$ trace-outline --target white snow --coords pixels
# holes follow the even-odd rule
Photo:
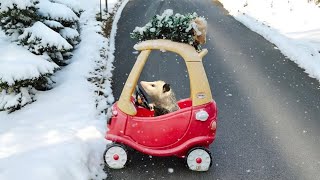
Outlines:
[[[3,89],[0,93],[0,109],[9,109],[13,107],[21,106],[22,107],[34,101],[35,89],[31,87],[21,87],[19,88],[20,92],[19,93],[15,92],[8,93],[4,90]]]
[[[63,37],[66,39],[73,39],[79,36],[79,34],[77,30],[67,27],[65,28],[60,30],[59,32],[62,36]]]
[[[171,9],[168,9],[164,10],[164,11],[162,15],[157,15],[157,19],[161,20],[164,19],[166,20],[164,21],[167,21],[169,17],[173,15],[173,10]]]
[[[101,0],[101,5],[104,10],[105,10],[106,3],[105,5],[106,1],[108,4],[108,12],[111,12],[114,8],[114,7],[118,2],[120,0],[106,0],[108,1],[104,0]],[[126,2],[124,2],[128,0],[124,0],[123,3],[124,4],[126,4]]]
[[[49,27],[56,29],[61,29],[65,27],[59,22],[52,20],[45,20],[43,23]]]
[[[69,65],[56,73],[55,80],[57,83],[52,90],[43,92],[37,92],[37,101],[13,113],[0,112],[0,180],[19,180],[23,179],[42,180],[78,180],[101,179],[107,178],[103,168],[103,162],[102,155],[107,142],[104,137],[106,129],[106,123],[105,119],[99,119],[98,113],[95,104],[94,86],[87,79],[90,77],[89,72],[94,71],[96,58],[100,58],[100,51],[103,46],[108,50],[108,65],[112,66],[114,47],[114,38],[116,31],[116,27],[112,29],[112,36],[110,40],[110,48],[106,48],[108,40],[100,34],[101,30],[100,24],[96,20],[97,7],[99,7],[99,2],[95,2],[84,0],[78,1],[85,9],[80,18],[81,34],[81,41],[74,53]],[[114,25],[119,20],[121,12],[128,0],[125,0],[116,15]],[[47,38],[52,39],[51,34],[47,34]],[[29,29],[30,32],[37,29]],[[44,30],[39,27],[38,31]],[[39,21],[37,26],[41,26]],[[110,94],[111,101],[113,96]],[[106,91],[108,94],[112,91]]]
[[[254,31],[260,34],[265,38],[275,44],[283,54],[287,56],[301,67],[305,69],[305,72],[311,76],[320,80],[320,24],[318,18],[320,15],[320,8],[312,2],[308,2],[307,0],[297,0],[293,1],[283,0],[220,0],[224,6],[230,13],[231,15]]]
[[[168,168],[168,172],[171,173],[175,172],[174,171],[174,169],[172,168]]]
[[[87,180],[95,177],[96,174],[100,176],[105,176],[100,165],[102,163],[101,156],[106,142],[104,138],[105,127],[105,122],[97,120],[95,117],[96,113],[93,96],[92,87],[87,80],[88,73],[93,66],[93,56],[99,53],[99,48],[104,38],[96,33],[99,27],[92,23],[88,25],[83,25],[86,20],[94,21],[96,15],[92,12],[88,11],[82,14],[81,24],[83,29],[81,36],[83,40],[79,47],[75,52],[70,64],[62,70],[57,73],[56,81],[59,82],[54,89],[46,92],[38,93],[37,101],[17,112],[10,114],[4,112],[0,113],[0,121],[1,125],[0,132],[0,179],[28,179],[39,180],[48,179],[53,180],[70,179]]]
[[[121,16],[121,14],[124,8],[129,1],[130,0],[124,0],[118,10],[116,14],[115,15],[110,36],[109,51],[108,55],[108,59],[112,62],[114,61],[114,57],[113,53],[115,52],[115,40],[116,34],[118,27],[117,29],[117,24]]]
[[[154,28],[150,28],[150,32],[155,32],[157,30]],[[140,32],[140,34],[141,34],[141,33]]]
[[[132,31],[135,32],[139,32],[140,35],[144,35],[143,34],[148,28],[152,27],[152,24],[151,23],[147,23],[145,26],[141,27],[134,27],[136,28]]]
[[[0,60],[0,83],[5,83],[9,85],[13,85],[16,81],[36,78],[40,76],[48,73],[52,74],[55,69],[58,69],[58,67],[55,63],[49,62],[41,57],[35,55],[31,53],[27,50],[22,47],[16,45],[5,40],[3,32],[1,30],[0,35],[0,55],[1,53]]]
[[[200,36],[202,34],[200,30],[198,28],[196,23],[195,22],[191,22],[190,24],[192,27],[192,29],[194,29],[196,33],[197,36]],[[187,31],[186,30],[186,32],[187,32]]]
[[[56,47],[59,49],[63,49],[69,50],[73,48],[60,34],[52,30],[45,25],[41,22],[37,21],[39,22],[34,23],[31,27],[27,28],[25,28],[24,33],[18,37],[20,40],[25,39],[27,38],[28,43],[35,41],[37,41],[37,39],[41,39],[41,41],[38,41],[37,45],[33,45],[35,53],[36,51],[37,53],[39,49],[42,49],[46,47]]]
[[[9,9],[13,9],[15,5],[19,9],[27,9],[27,7],[31,7],[34,6],[33,2],[37,1],[35,0],[2,0],[0,4],[0,12],[3,12],[8,10]]]
[[[63,18],[64,21],[72,22],[77,20],[79,19],[75,13],[69,8],[66,5],[58,3],[53,3],[48,0],[40,0],[40,2],[41,3],[37,4],[38,9],[39,7],[38,12],[39,14],[50,19],[51,20],[58,20],[62,18]]]
[[[63,4],[67,6],[77,13],[80,13],[84,9],[81,5],[79,1],[75,0],[52,0],[52,2]]]

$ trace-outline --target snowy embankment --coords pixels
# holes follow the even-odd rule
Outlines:
[[[320,8],[312,2],[308,2],[307,0],[230,0],[219,0],[229,12],[234,17],[252,30],[260,34],[265,38],[276,45],[280,49],[282,53],[295,62],[301,67],[312,77],[317,78],[320,82],[320,25],[319,21],[320,13]]]
[[[0,180],[7,180],[29,179],[36,180],[78,180],[101,179],[105,178],[106,174],[103,170],[103,162],[102,155],[107,142],[104,137],[106,124],[105,117],[100,114],[96,107],[97,102],[99,98],[97,94],[97,87],[88,81],[97,66],[97,60],[106,61],[105,64],[109,66],[99,75],[105,74],[111,77],[111,73],[113,57],[105,59],[107,57],[101,55],[101,50],[105,49],[106,54],[112,55],[114,46],[108,47],[108,40],[101,35],[101,23],[96,20],[96,15],[99,11],[99,1],[95,2],[83,0],[79,1],[67,0],[72,4],[80,4],[85,10],[80,16],[81,40],[75,51],[69,65],[56,73],[54,79],[57,82],[51,91],[37,92],[36,96],[37,101],[17,111],[10,114],[6,112],[0,112]],[[29,51],[15,45],[7,45],[9,42],[0,31],[0,46],[7,46],[5,50],[13,60]],[[32,54],[25,59],[26,63],[37,64],[36,60],[37,55],[33,60]],[[106,92],[109,98],[108,102],[113,100],[110,83],[106,83],[110,86]],[[117,0],[113,0],[109,6],[113,7]],[[23,66],[24,61],[18,63]],[[25,73],[32,73],[32,68],[31,70]],[[107,100],[101,97],[101,101]],[[111,36],[116,36],[114,32]],[[124,6],[127,1],[122,4]]]

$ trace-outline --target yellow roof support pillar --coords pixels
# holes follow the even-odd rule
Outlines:
[[[131,71],[125,84],[119,99],[118,104],[117,104],[120,110],[129,115],[134,115],[137,113],[134,104],[131,103],[131,96],[134,92],[138,80],[145,64],[151,51],[152,50],[145,50],[141,52],[136,61]]]

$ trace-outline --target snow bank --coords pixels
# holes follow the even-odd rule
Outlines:
[[[121,15],[122,12],[124,8],[129,1],[130,0],[124,0],[118,10],[116,14],[115,15],[114,20],[112,26],[110,37],[109,47],[108,56],[109,62],[110,60],[112,64],[114,60],[115,44],[115,40],[117,29],[118,29],[117,24],[120,19]],[[114,1],[116,0],[111,0]]]
[[[87,80],[88,75],[94,66],[94,58],[99,52],[100,46],[105,46],[103,37],[97,33],[100,28],[99,24],[95,20],[95,11],[88,10],[82,14],[80,21],[82,30],[81,35],[82,40],[74,54],[70,64],[57,73],[55,79],[57,83],[55,88],[50,91],[41,92],[37,93],[37,101],[19,111],[9,114],[0,111],[0,180],[7,180],[29,179],[36,180],[59,180],[63,179],[70,180],[74,179],[78,180],[101,179],[106,177],[101,165],[103,163],[102,156],[106,141],[104,137],[105,129],[105,121],[97,120],[95,104],[93,96],[92,86]]]
[[[313,3],[308,3],[307,0],[297,0],[293,1],[281,0],[236,0],[238,1],[230,0],[220,0],[226,9],[229,11],[231,15],[254,31],[260,34],[280,48],[283,54],[287,56],[301,67],[311,76],[320,80],[320,24],[318,18],[320,15],[320,9]]]
[[[35,55],[31,53],[27,50],[14,44],[4,41],[0,37],[0,55],[1,53],[0,62],[0,84],[5,83],[11,86],[17,81],[29,79],[34,79],[39,77],[48,73],[53,74],[54,70],[59,68],[55,63],[49,62],[41,57]]]
[[[119,1],[120,0],[107,0],[108,4],[108,12],[112,12],[115,6]],[[106,4],[106,1],[105,0],[101,0],[101,4],[104,9],[106,6],[105,2]],[[122,4],[126,5],[126,1],[128,0],[123,0],[123,3]],[[120,13],[121,15],[121,12]]]
[[[103,170],[103,162],[102,155],[105,148],[106,141],[104,137],[106,124],[105,119],[102,120],[97,118],[97,110],[95,106],[94,89],[93,85],[88,82],[89,72],[93,71],[95,66],[95,59],[100,57],[100,49],[108,45],[107,40],[100,34],[101,30],[100,24],[95,20],[97,4],[91,3],[82,14],[80,18],[81,32],[80,36],[82,40],[76,49],[69,65],[64,68],[56,74],[55,81],[57,82],[56,87],[49,91],[41,92],[37,94],[37,101],[19,111],[9,114],[0,111],[0,180],[30,179],[35,180],[50,180],[73,179],[78,180],[101,179],[106,178],[106,174]]]
[[[101,24],[95,20],[98,6],[100,5],[86,0],[79,0],[81,7],[85,7],[85,12],[82,13],[79,21],[81,29],[80,35],[82,40],[75,51],[69,65],[56,73],[55,80],[57,83],[51,91],[37,92],[37,101],[16,112],[9,114],[0,111],[0,180],[19,180],[23,179],[42,180],[86,180],[103,179],[107,177],[103,169],[103,162],[102,155],[107,142],[104,137],[106,129],[106,122],[105,118],[99,119],[94,92],[97,89],[87,79],[91,76],[90,72],[94,71],[96,65],[96,59],[101,57],[101,49],[108,49],[106,53],[112,55],[111,59],[106,59],[109,71],[104,72],[106,76],[111,77],[111,68],[113,59],[114,43],[114,37],[111,38],[112,43],[110,49],[107,48],[108,40],[101,35]],[[109,83],[104,92],[110,96],[108,102],[113,100]],[[115,36],[116,29],[113,28],[113,36]],[[121,17],[117,12],[117,20]]]
[[[101,56],[96,58],[97,67],[94,69],[99,69],[101,70],[91,72],[92,79],[94,79],[99,82],[104,82],[99,84],[95,83],[96,87],[95,92],[101,92],[96,94],[96,102],[97,110],[102,113],[100,114],[100,118],[103,119],[107,119],[107,115],[111,115],[110,114],[106,114],[104,113],[109,113],[111,112],[106,111],[114,101],[114,96],[112,95],[111,82],[113,66],[115,47],[115,38],[117,30],[117,24],[120,18],[122,11],[128,2],[128,0],[124,0],[119,7],[114,17],[109,41],[108,42],[109,45],[107,49],[101,48]],[[113,7],[117,6],[114,0],[113,1],[114,4],[111,4],[112,8]],[[97,95],[99,94],[104,94],[102,95]],[[107,58],[107,62],[106,60],[105,58]],[[105,68],[100,68],[103,67]]]

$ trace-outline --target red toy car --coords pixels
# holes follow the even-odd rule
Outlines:
[[[212,98],[210,87],[202,63],[202,59],[206,54],[208,50],[204,50],[199,53],[191,46],[186,44],[174,42],[167,40],[149,40],[136,45],[135,48],[141,52],[128,78],[118,102],[111,107],[112,116],[108,121],[108,130],[105,138],[113,142],[107,146],[104,155],[104,159],[107,166],[113,169],[120,169],[124,167],[127,162],[127,155],[126,146],[130,147],[143,153],[154,156],[175,156],[185,158],[188,168],[195,171],[207,171],[212,163],[212,158],[208,147],[214,141],[216,132],[217,109],[215,101]],[[144,107],[137,105],[138,98],[131,97],[134,91],[139,77],[143,67],[152,49],[162,49],[175,52],[181,55],[185,61],[188,69],[190,81],[190,98],[181,100],[178,103],[180,110],[173,112],[161,116],[153,117],[154,112]],[[140,96],[146,106],[148,102],[142,92],[136,87],[136,95]]]

